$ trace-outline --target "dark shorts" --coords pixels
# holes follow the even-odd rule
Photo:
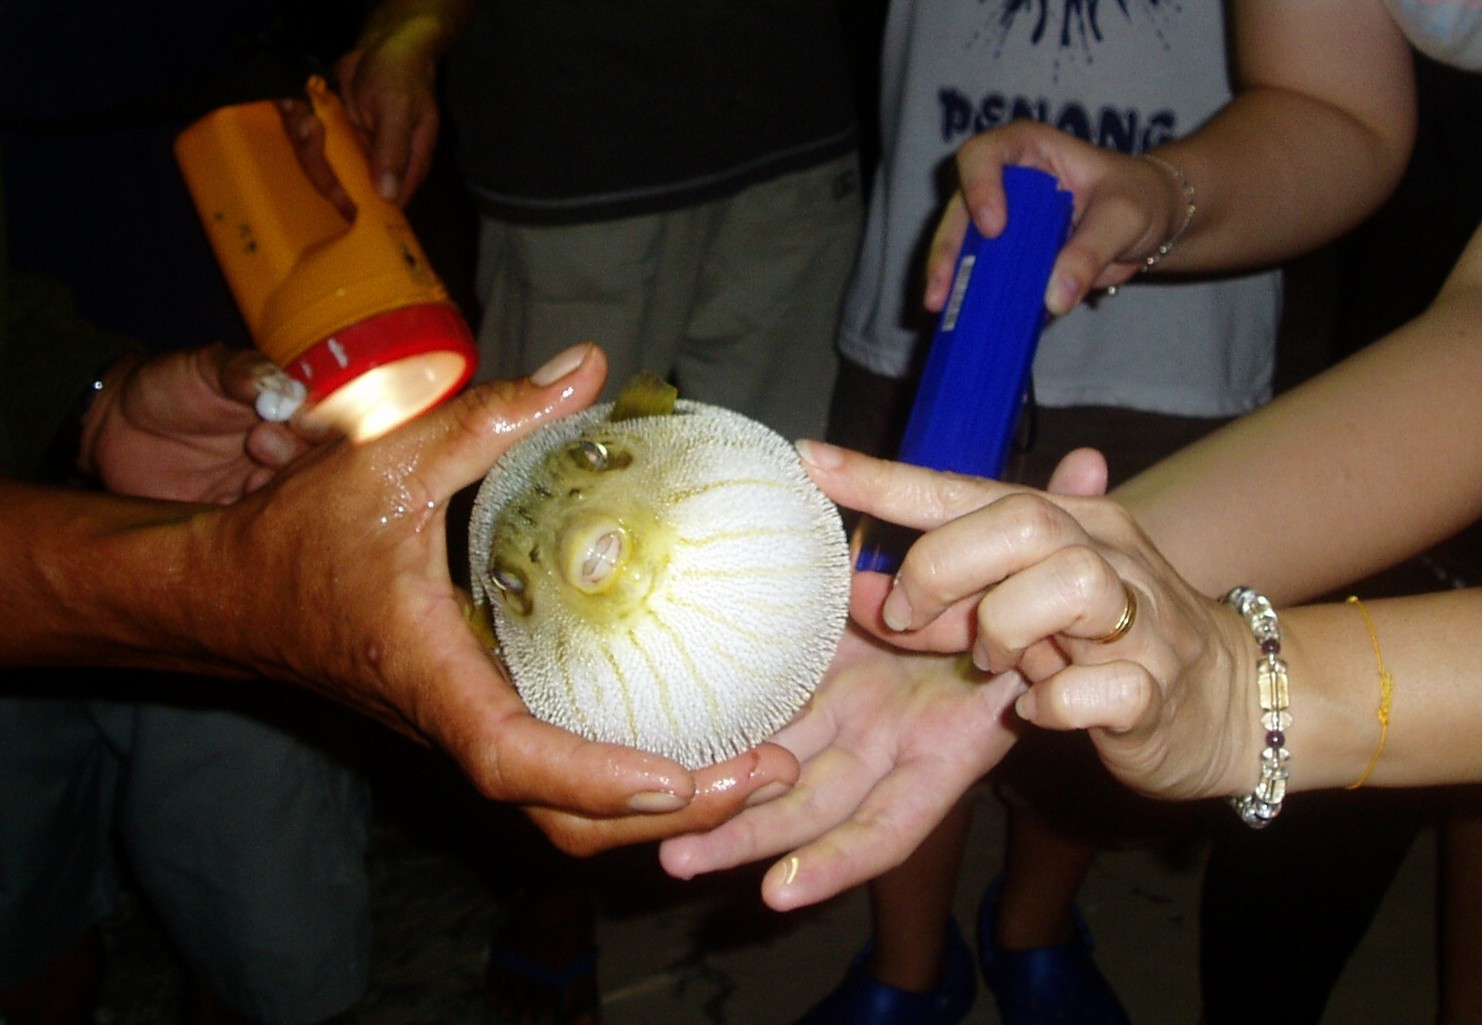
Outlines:
[[[256,1021],[286,1025],[323,1020],[348,1008],[364,991],[368,976],[370,921],[365,855],[368,823],[367,793],[358,775],[313,743],[239,712],[129,703],[6,696],[0,700],[0,990],[9,989],[41,969],[113,908],[120,856],[194,974],[229,1008]]]

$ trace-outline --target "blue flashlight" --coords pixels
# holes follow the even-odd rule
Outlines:
[[[996,238],[986,239],[970,224],[955,269],[948,300],[940,316],[900,447],[899,461],[939,470],[996,478],[1003,475],[1028,389],[1030,369],[1046,317],[1043,300],[1055,259],[1069,231],[1073,199],[1050,174],[1033,168],[1009,166],[1002,171],[1008,214],[1005,230]],[[897,571],[906,546],[898,532],[866,519],[856,569],[890,573]]]

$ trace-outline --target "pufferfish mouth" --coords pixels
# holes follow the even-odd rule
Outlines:
[[[847,614],[850,557],[838,511],[808,479],[791,444],[760,424],[722,408],[678,401],[672,413],[611,418],[623,400],[548,425],[515,445],[485,478],[469,526],[475,597],[492,621],[501,656],[532,714],[595,740],[637,746],[696,768],[747,750],[778,729],[804,704],[829,664]]]
[[[633,543],[622,523],[608,513],[593,511],[573,517],[559,530],[557,572],[568,585],[585,594],[592,595],[604,594],[618,583],[633,548]]]

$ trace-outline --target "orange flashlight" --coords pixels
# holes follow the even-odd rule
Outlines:
[[[376,193],[367,161],[343,106],[321,77],[313,76],[306,89],[324,129],[324,156],[354,205],[356,213],[350,221],[308,180],[272,99],[221,108],[194,123],[178,136],[174,149],[196,208],[256,347],[305,388],[311,416],[362,442],[378,436],[453,396],[473,374],[477,356],[471,332],[420,247],[400,208]]]

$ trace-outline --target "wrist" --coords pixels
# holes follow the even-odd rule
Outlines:
[[[96,456],[100,436],[109,429],[115,418],[123,415],[121,407],[123,393],[136,368],[143,360],[142,356],[128,355],[113,361],[91,380],[75,409],[73,422],[76,435],[74,468],[87,478],[98,477]]]
[[[298,545],[282,543],[284,524],[267,512],[274,503],[260,501],[260,496],[251,496],[234,504],[198,508],[178,533],[179,565],[196,567],[190,586],[203,599],[185,606],[187,638],[198,646],[202,655],[232,669],[264,678],[312,686],[323,683],[302,671],[306,650],[303,635],[290,636],[295,625],[333,618],[316,611],[301,609],[295,617],[284,617],[281,610],[298,602],[280,599],[282,582],[296,581],[297,563],[284,564],[284,556],[294,559]]]
[[[1344,787],[1360,777],[1374,751],[1378,734],[1374,710],[1377,695],[1368,687],[1354,684],[1374,670],[1364,662],[1370,651],[1362,620],[1348,606],[1331,604],[1280,609],[1281,657],[1288,677],[1289,711],[1282,747],[1289,752],[1287,792]],[[1223,793],[1239,797],[1252,793],[1258,783],[1263,754],[1268,747],[1267,713],[1260,707],[1258,679],[1261,652],[1240,620],[1230,617],[1244,633],[1231,635],[1233,655],[1231,733],[1241,739],[1233,746]]]
[[[1228,680],[1224,763],[1207,796],[1233,799],[1252,793],[1259,780],[1259,767],[1266,734],[1256,685],[1260,652],[1244,619],[1224,602],[1220,602],[1218,619],[1224,663],[1223,679]]]
[[[174,530],[169,545],[179,567],[191,567],[190,590],[202,598],[180,603],[182,642],[198,647],[200,656],[236,670],[262,676],[282,676],[269,671],[261,655],[272,631],[259,631],[256,610],[263,604],[260,594],[254,593],[263,578],[245,571],[248,567],[261,568],[264,575],[272,572],[253,558],[243,559],[240,553],[252,550],[251,530],[243,528],[239,505],[199,507]]]
[[[1359,778],[1375,748],[1378,727],[1373,714],[1378,689],[1369,686],[1373,671],[1368,637],[1361,618],[1345,604],[1328,604],[1295,608],[1283,612],[1293,683],[1293,701],[1296,719],[1293,736],[1302,753],[1301,763],[1294,763],[1291,785],[1295,791],[1344,787]]]
[[[1255,662],[1254,682],[1262,736],[1256,783],[1252,789],[1229,798],[1231,805],[1242,820],[1253,828],[1263,828],[1279,815],[1288,789],[1291,755],[1288,745],[1288,732],[1292,725],[1289,672],[1283,649],[1284,636],[1280,618],[1267,597],[1247,587],[1234,587],[1222,600],[1239,614],[1249,631],[1258,653]]]
[[[1166,194],[1173,197],[1173,205],[1169,207],[1170,215],[1165,229],[1151,251],[1142,260],[1141,272],[1150,271],[1171,253],[1187,232],[1197,211],[1197,197],[1195,188],[1180,167],[1152,153],[1143,153],[1137,158],[1156,169],[1164,184]]]

